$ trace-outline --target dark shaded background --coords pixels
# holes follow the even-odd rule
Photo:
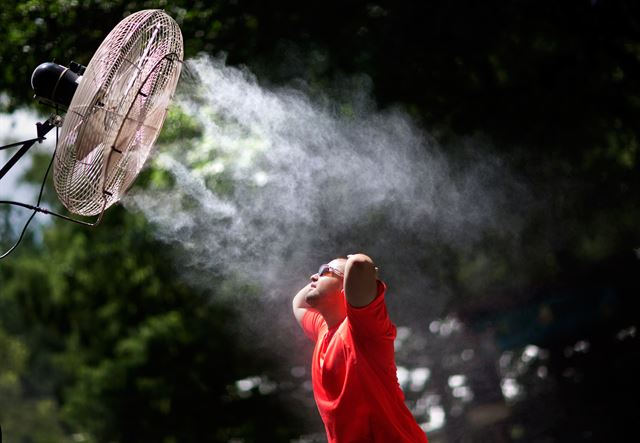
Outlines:
[[[227,65],[247,65],[264,85],[284,85],[304,81],[309,91],[330,94],[355,77],[369,76],[378,109],[403,108],[455,158],[464,155],[462,141],[480,139],[524,179],[536,203],[524,225],[516,261],[510,245],[489,234],[462,256],[428,239],[416,239],[435,252],[423,267],[452,292],[430,319],[397,311],[398,321],[412,332],[398,351],[399,366],[431,368],[425,389],[407,392],[407,400],[421,422],[432,422],[424,402],[437,400],[448,416],[445,425],[428,433],[432,442],[484,442],[627,441],[638,413],[637,390],[639,233],[638,117],[640,109],[640,15],[636,1],[337,2],[249,1],[211,2],[59,2],[2,2],[0,10],[0,73],[3,110],[34,105],[29,81],[32,70],[44,60],[87,62],[108,31],[124,16],[139,9],[162,7],[179,22],[185,39],[185,55],[227,53]],[[0,417],[7,441],[183,441],[286,441],[323,438],[303,375],[254,352],[233,333],[233,305],[225,295],[239,292],[257,298],[262,289],[247,281],[229,279],[202,295],[179,279],[170,265],[171,247],[157,241],[142,217],[115,208],[98,231],[53,222],[30,235],[15,255],[0,264]],[[9,223],[10,208],[0,208],[0,245],[7,247],[20,228]],[[465,374],[474,399],[461,401],[448,383],[452,374]],[[521,393],[510,399],[505,392],[505,380],[516,381]],[[39,179],[47,159],[39,159],[27,179]],[[486,260],[478,272],[466,272],[480,256]],[[180,126],[162,134],[167,139],[180,136]],[[441,326],[455,320],[452,331]]]

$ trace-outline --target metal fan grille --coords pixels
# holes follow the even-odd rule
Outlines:
[[[115,27],[102,43],[88,65],[66,115],[54,161],[54,185],[59,199],[70,212],[87,216],[99,214],[122,197],[142,168],[160,131],[180,74],[183,55],[182,35],[177,23],[161,10],[144,10],[128,16]]]

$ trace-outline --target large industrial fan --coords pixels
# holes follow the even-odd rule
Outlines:
[[[64,118],[57,113],[45,122],[37,124],[37,138],[4,146],[0,150],[23,145],[0,170],[0,180],[28,149],[36,142],[42,141],[51,129],[61,127],[53,157],[53,180],[57,196],[70,213],[85,216],[98,216],[94,223],[74,219],[39,207],[42,191],[35,206],[11,201],[0,201],[34,210],[22,232],[37,212],[47,213],[86,225],[95,226],[100,222],[106,209],[120,200],[141,170],[159,134],[180,75],[183,56],[183,42],[179,27],[173,19],[161,10],[143,10],[125,17],[106,37],[86,67],[73,62],[67,67],[52,63],[44,63],[35,69],[31,81],[37,99],[66,110]],[[21,235],[17,242],[2,258],[9,254],[19,243]]]

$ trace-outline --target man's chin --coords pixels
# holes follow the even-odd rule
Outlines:
[[[313,307],[316,306],[319,298],[319,295],[313,292],[311,292],[306,295],[305,300],[308,305]]]

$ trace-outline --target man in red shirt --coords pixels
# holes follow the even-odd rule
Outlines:
[[[404,395],[398,383],[394,355],[395,325],[390,321],[385,304],[386,285],[378,279],[377,270],[371,258],[363,254],[354,254],[345,259],[338,258],[320,267],[319,271],[311,276],[309,284],[299,291],[293,300],[294,315],[306,334],[315,344],[311,367],[314,395],[319,412],[324,422],[329,443],[427,443],[427,438],[404,403]]]

